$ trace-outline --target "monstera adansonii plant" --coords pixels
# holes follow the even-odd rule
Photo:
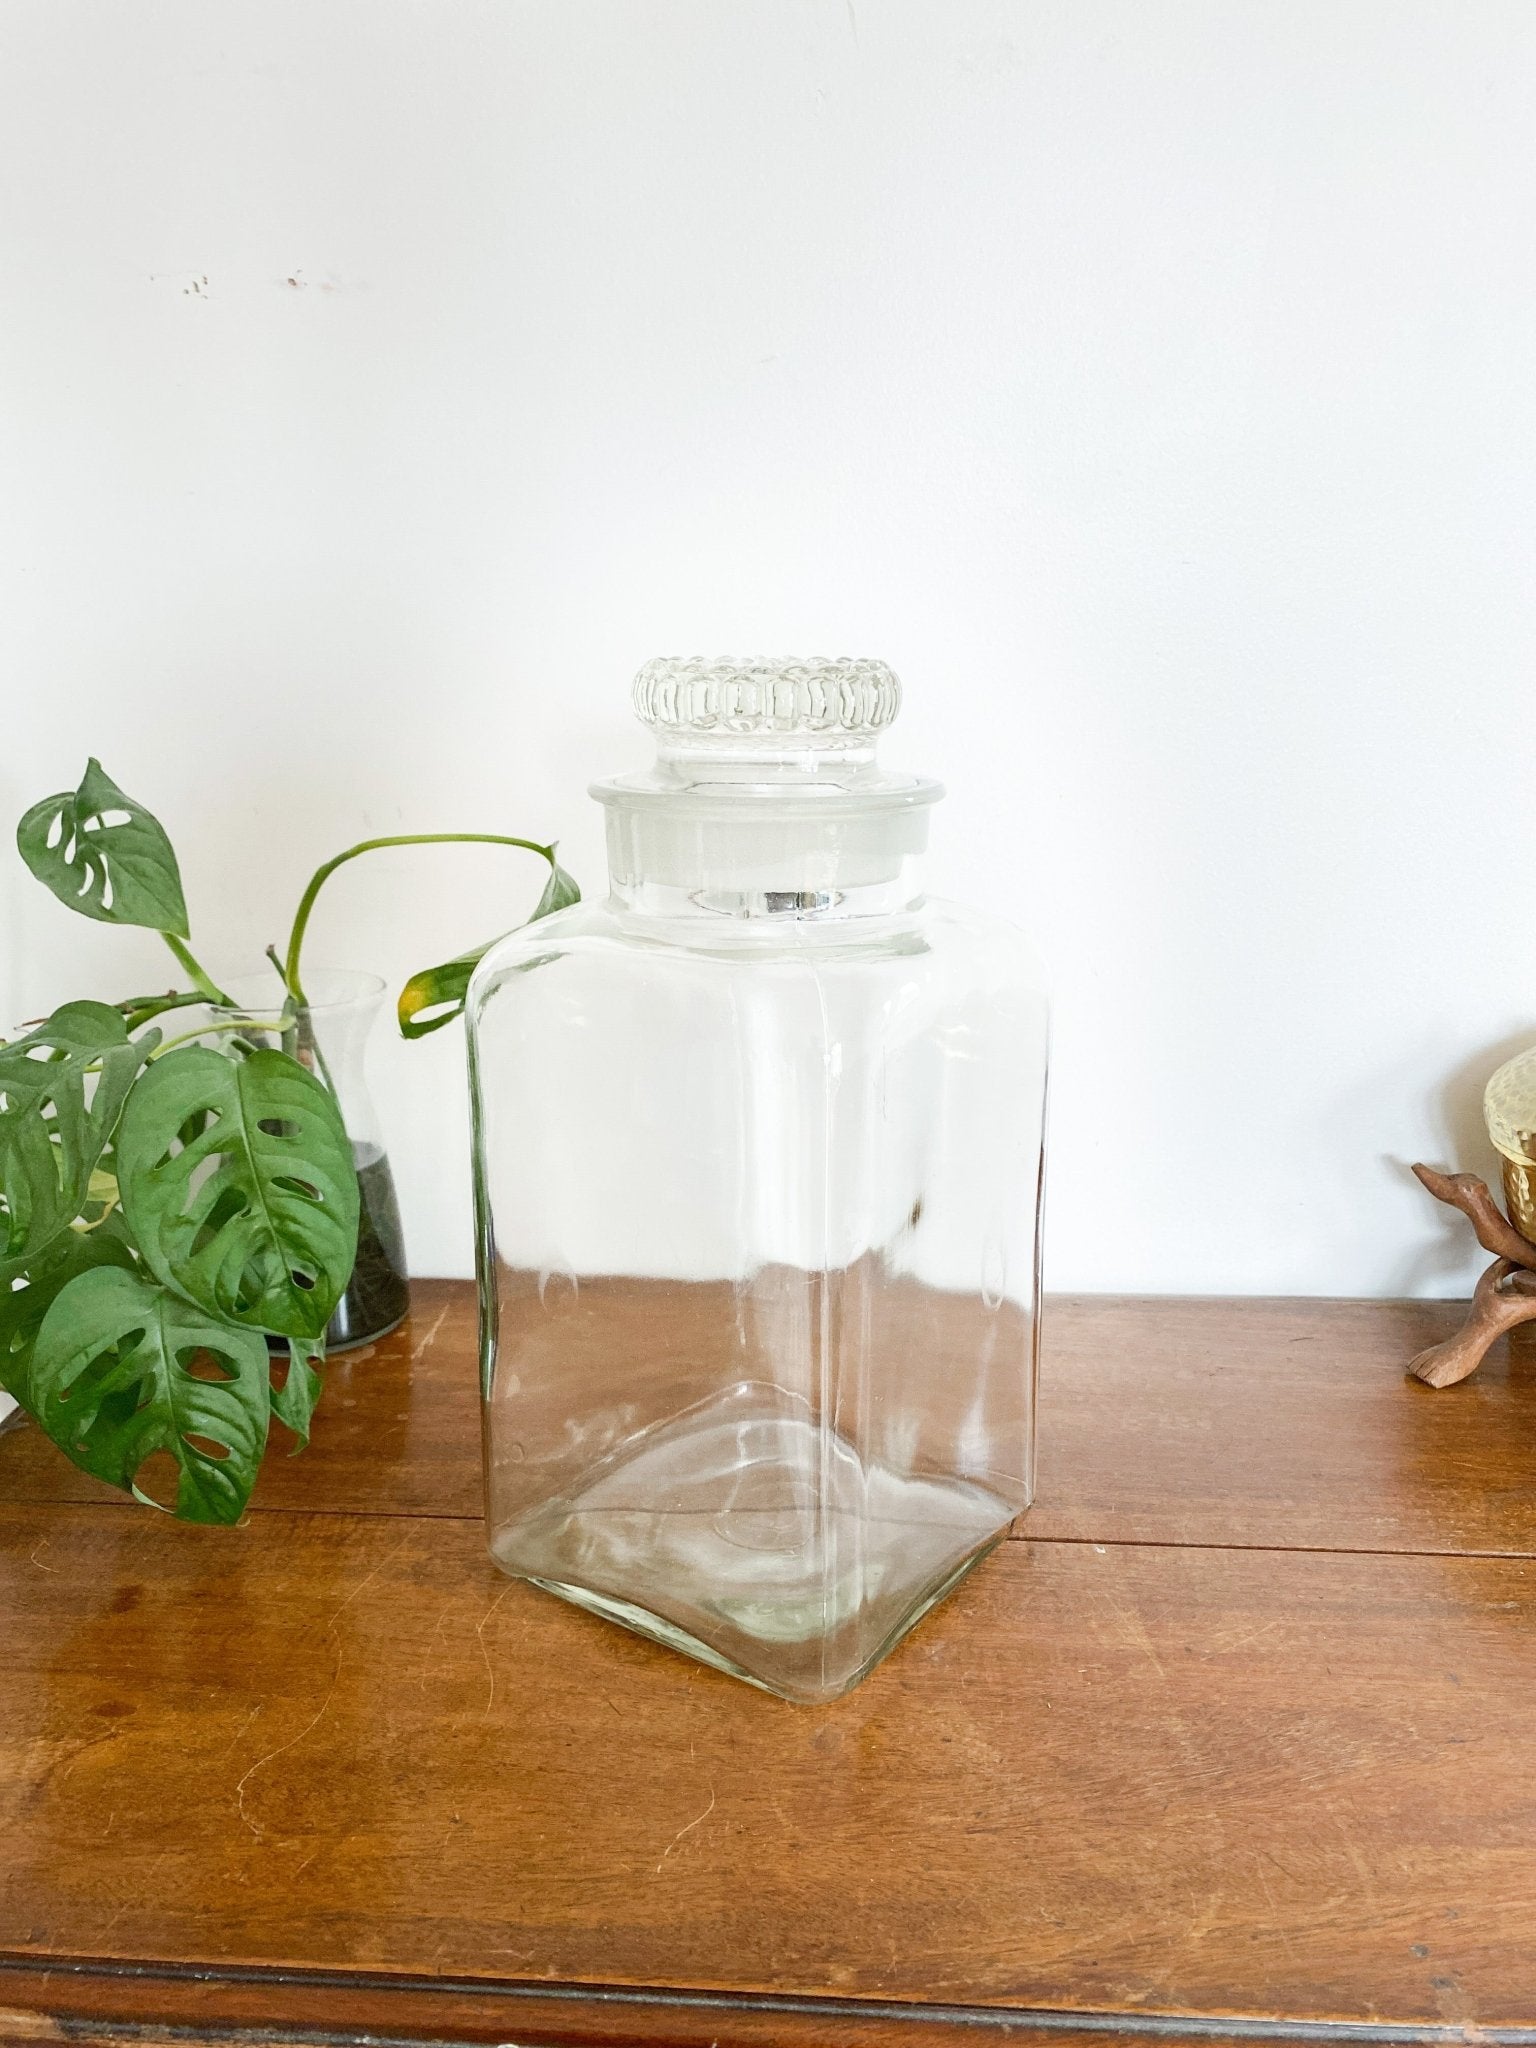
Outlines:
[[[322,1334],[350,1275],[358,1236],[358,1190],[351,1148],[332,1097],[310,1072],[284,1053],[245,1047],[233,1031],[221,1047],[171,1038],[150,1019],[220,994],[188,950],[188,920],[177,861],[163,828],[92,760],[78,790],[35,804],[17,830],[26,865],[66,904],[90,918],[157,929],[197,986],[194,994],[67,1003],[23,1037],[0,1046],[0,1383],[81,1469],[188,1521],[231,1524],[242,1515],[266,1447],[272,1414],[303,1443],[318,1389]],[[287,1340],[274,1357],[268,1335]],[[159,1479],[145,1473],[159,1453]]]
[[[233,1524],[245,1510],[275,1417],[303,1446],[321,1384],[324,1330],[350,1279],[358,1242],[359,1196],[353,1152],[332,1094],[306,1065],[226,1024],[168,1033],[179,1009],[228,1001],[193,954],[178,860],[161,823],[115,784],[93,757],[77,790],[45,798],[22,817],[16,843],[27,866],[67,907],[93,920],[159,931],[193,987],[114,1003],[72,1001],[0,1050],[0,1384],[79,1468],[189,1522]],[[578,894],[548,846],[486,834],[435,834],[365,842],[324,865],[303,895],[280,972],[294,1002],[303,1004],[299,946],[320,885],[342,863],[383,846],[469,839],[523,847],[548,861],[551,879],[535,915],[547,914]],[[455,1014],[474,957],[416,978],[401,1024],[414,1035]]]

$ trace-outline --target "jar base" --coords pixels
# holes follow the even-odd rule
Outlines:
[[[665,1619],[633,1604],[611,1599],[585,1588],[528,1576],[503,1565],[508,1574],[639,1635],[794,1705],[829,1705],[854,1689],[899,1646],[912,1629],[1003,1541],[1006,1531],[984,1543],[962,1563],[871,1653],[849,1675],[818,1685],[798,1685],[748,1669]]]
[[[835,1699],[859,1681],[1007,1533],[1018,1507],[968,1480],[905,1473],[859,1460],[851,1446],[774,1389],[749,1384],[738,1387],[674,1423],[603,1471],[575,1497],[547,1502],[493,1532],[490,1552],[502,1570],[785,1699],[809,1702]]]

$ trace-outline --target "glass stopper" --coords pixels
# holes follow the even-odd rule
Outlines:
[[[871,659],[659,657],[647,663],[634,679],[633,700],[637,716],[660,735],[681,738],[713,735],[870,746],[898,714],[901,684],[890,666]]]

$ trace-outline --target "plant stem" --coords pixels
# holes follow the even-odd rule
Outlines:
[[[229,1006],[230,1000],[216,985],[197,961],[187,946],[171,932],[162,931],[161,935],[173,954],[204,997],[214,1003]]]
[[[299,901],[281,972],[288,988],[300,1003],[307,1003],[300,977],[300,957],[303,940],[314,904],[323,884],[339,867],[365,853],[380,849],[423,844],[476,843],[509,846],[538,854],[554,866],[555,848],[517,837],[478,833],[432,833],[381,837],[360,842],[323,864],[314,874]]]
[[[312,1056],[315,1070],[339,1107],[340,1097],[315,1031],[313,1011],[301,993],[289,985],[286,971],[274,945],[269,944],[265,949],[266,955],[291,999],[296,1005],[293,1033],[285,1035],[284,1049],[304,1063],[303,1054]],[[290,1034],[295,1043],[289,1047],[287,1039]]]
[[[169,1011],[203,1003],[208,999],[199,991],[169,991],[161,995],[124,999],[111,1006],[121,1012],[130,1031]]]
[[[225,1022],[208,1022],[191,1031],[161,1042],[149,1056],[150,1061],[158,1059],[177,1046],[201,1040],[216,1034],[238,1034],[254,1028],[279,1032],[284,1028],[284,1018],[260,1019],[247,1016]],[[256,1050],[260,1048],[250,1047],[246,1050]]]

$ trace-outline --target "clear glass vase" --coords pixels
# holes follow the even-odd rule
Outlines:
[[[916,874],[938,785],[881,770],[874,743],[899,706],[897,680],[882,664],[654,662],[636,679],[636,707],[658,740],[652,771],[595,787],[607,811],[611,893],[513,933],[480,963],[468,999],[478,1213],[487,1507],[490,1550],[503,1569],[786,1698],[825,1701],[856,1683],[999,1540],[1032,1497],[1047,1004],[1032,952],[1012,926],[923,897]]]
[[[339,1352],[370,1342],[398,1326],[409,1306],[403,1239],[395,1183],[366,1077],[365,1048],[381,1007],[386,986],[378,976],[352,970],[322,969],[305,971],[306,1005],[296,1008],[275,971],[226,978],[219,984],[232,1003],[210,1007],[210,1019],[219,1026],[237,1025],[248,1042],[284,1049],[312,1071],[334,1095],[354,1151],[361,1199],[358,1252],[352,1278],[326,1329],[326,1351]]]

